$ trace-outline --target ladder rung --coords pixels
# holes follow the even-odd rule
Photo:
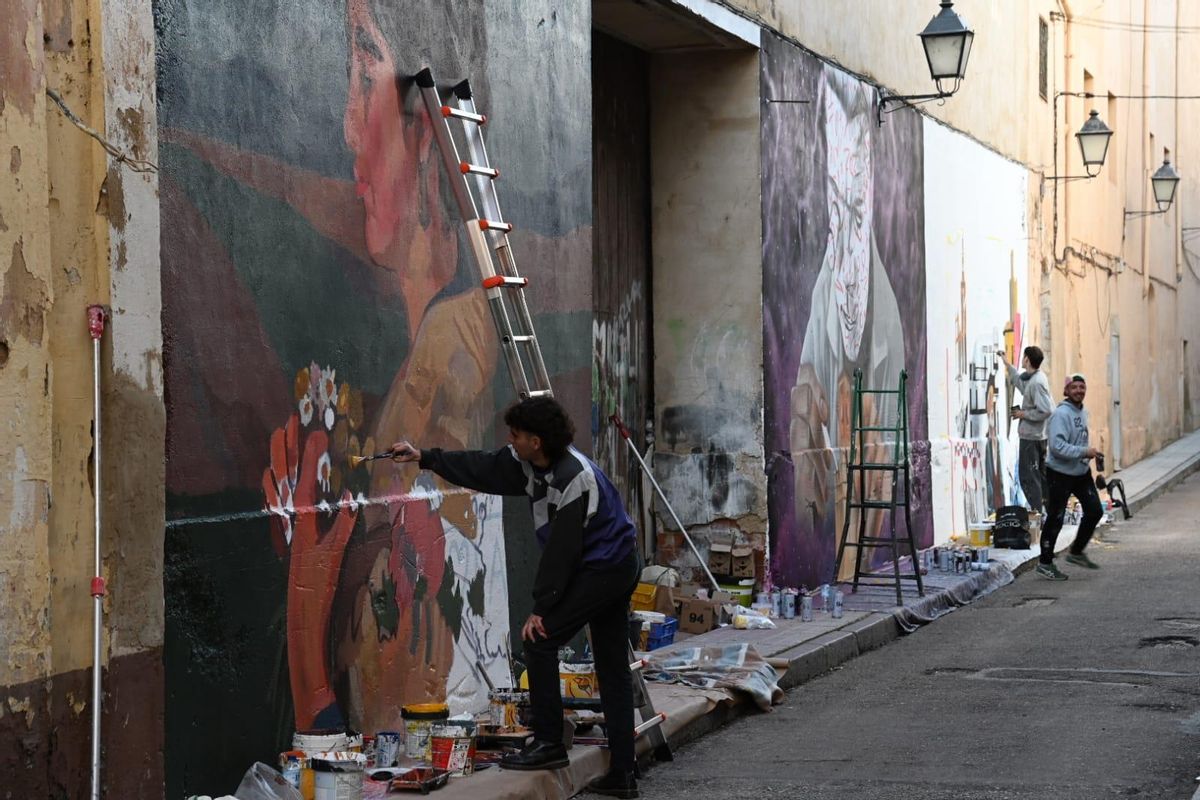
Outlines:
[[[535,335],[510,335],[505,338],[509,341],[516,343],[524,343],[536,341]]]
[[[646,731],[661,724],[666,720],[667,716],[664,712],[658,712],[648,719],[641,723],[635,726],[634,731],[635,737],[640,735]]]
[[[512,232],[514,226],[510,223],[481,219],[478,222],[480,228],[485,231],[492,230],[502,231],[507,233]]]
[[[848,469],[853,470],[857,469],[862,470],[873,470],[882,471],[907,469],[907,463],[898,464],[880,463],[868,463],[852,464],[848,465]]]
[[[460,162],[460,170],[462,174],[473,174],[482,175],[494,179],[498,178],[500,174],[499,170],[494,168],[473,164],[466,162]]]
[[[858,586],[895,587],[895,576],[862,575],[857,580]],[[905,580],[914,581],[918,580],[917,575],[907,574],[901,574],[898,579]],[[869,582],[868,579],[872,580],[877,582]]]
[[[542,389],[540,390],[531,390],[524,396],[528,398],[545,397],[553,397],[553,391],[549,389]]]
[[[499,287],[506,288],[522,288],[527,286],[528,282],[527,278],[496,275],[487,278],[482,283],[483,289],[490,289]]]
[[[883,509],[890,509],[894,506],[898,508],[906,506],[902,500],[898,500],[894,502],[888,501],[865,500],[863,501],[854,501],[850,503],[850,508]]]
[[[889,547],[894,540],[897,544],[907,544],[908,538],[903,535],[894,539],[890,537],[880,536],[865,536],[859,538],[859,542],[874,544],[887,544]]]
[[[441,108],[443,117],[451,118],[456,118],[482,125],[486,124],[487,120],[487,116],[483,114],[474,113],[444,105]]]

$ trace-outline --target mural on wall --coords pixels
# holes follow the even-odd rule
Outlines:
[[[968,533],[968,525],[985,520],[998,506],[1025,502],[1016,476],[1019,446],[1016,423],[1009,410],[1021,401],[995,354],[1002,349],[1017,366],[1026,342],[1027,315],[1022,311],[1027,279],[1026,170],[934,121],[924,121],[925,149],[940,155],[924,164],[929,350],[929,425],[932,454],[933,509],[938,540]]]
[[[490,36],[562,59],[582,21],[561,15],[553,43],[537,42],[532,21],[496,9],[466,25],[454,3],[385,3],[380,0],[294,3],[277,15],[228,0],[201,4],[170,0],[156,7],[159,25],[165,340],[168,406],[167,663],[168,793],[186,793],[288,743],[292,731],[346,726],[366,732],[399,728],[401,704],[446,700],[455,712],[486,705],[485,669],[494,682],[507,683],[510,622],[509,574],[530,558],[534,542],[520,523],[506,543],[504,502],[447,486],[433,475],[379,460],[351,468],[349,457],[381,451],[400,438],[444,448],[487,447],[501,439],[499,416],[514,395],[499,361],[495,332],[433,142],[431,125],[410,76],[427,64],[446,82],[470,75],[495,127],[503,131],[503,103],[511,100],[513,118],[564,100],[496,87],[488,75],[508,69]],[[534,174],[526,189],[514,168],[506,207],[512,219],[539,220],[545,230],[523,232],[516,252],[540,255],[565,277],[534,302],[540,328],[566,342],[546,353],[553,375],[578,374],[564,394],[585,386],[590,347],[586,293],[569,291],[590,281],[587,184],[567,192]],[[568,151],[562,162],[579,171],[588,166],[586,121],[535,147],[514,130],[488,142],[494,158],[540,162],[546,147]],[[250,719],[230,737],[214,735],[232,714]],[[586,73],[576,68],[564,86],[586,86]]]
[[[914,113],[891,113],[882,127],[876,124],[874,89],[781,40],[767,36],[762,61],[763,97],[807,103],[763,103],[764,306],[770,530],[773,578],[784,585],[813,586],[831,579],[844,516],[847,453],[855,369],[863,371],[865,388],[896,388],[902,371],[908,371],[908,407],[913,466],[912,522],[920,545],[931,542],[925,371],[926,336],[921,121]],[[898,410],[864,400],[866,424],[894,424]],[[868,492],[874,498],[888,495],[880,473]],[[881,529],[883,513],[868,516],[868,534]],[[883,458],[883,439],[867,452]]]

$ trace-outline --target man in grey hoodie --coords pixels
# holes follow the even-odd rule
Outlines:
[[[1023,350],[1022,367],[1024,372],[1018,373],[1016,367],[1009,363],[1003,349],[996,351],[1007,370],[1009,382],[1021,391],[1022,397],[1021,409],[1013,412],[1011,417],[1018,419],[1019,453],[1018,472],[1020,483],[1031,510],[1042,512],[1046,491],[1045,471],[1047,452],[1046,422],[1054,411],[1047,378],[1040,368],[1044,358],[1044,352],[1038,346],[1028,346]]]
[[[1086,394],[1086,380],[1082,374],[1072,373],[1066,377],[1064,389],[1065,398],[1055,409],[1049,420],[1049,452],[1047,462],[1047,518],[1041,534],[1039,564],[1035,571],[1041,576],[1053,580],[1066,580],[1067,576],[1054,565],[1055,544],[1063,523],[1066,506],[1071,494],[1078,498],[1083,510],[1083,517],[1066,559],[1068,563],[1090,569],[1099,568],[1084,552],[1097,524],[1103,516],[1103,508],[1092,477],[1089,461],[1102,454],[1089,445],[1088,415],[1082,404]]]

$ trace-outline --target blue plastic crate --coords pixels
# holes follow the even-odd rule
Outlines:
[[[651,651],[673,643],[674,637],[678,626],[678,622],[677,618],[671,617],[667,617],[663,623],[652,623],[647,637],[647,645],[646,650]]]

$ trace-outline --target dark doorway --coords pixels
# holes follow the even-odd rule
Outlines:
[[[650,544],[654,534],[641,517],[650,498],[643,496],[640,468],[608,417],[617,412],[629,428],[640,453],[646,453],[648,421],[653,418],[653,393],[650,257],[650,151],[649,147],[648,54],[598,31],[593,31],[593,351],[593,432],[595,461],[610,475]],[[652,543],[642,553],[650,554]]]

